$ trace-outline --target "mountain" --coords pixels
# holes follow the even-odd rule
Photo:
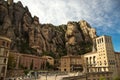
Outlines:
[[[60,57],[67,54],[74,54],[72,55],[84,54],[84,53],[92,51],[93,43],[94,39],[97,35],[96,34],[96,30],[89,25],[85,20],[77,21],[79,22],[70,21],[66,24],[57,26],[55,26],[52,24],[43,24],[39,22],[39,18],[36,16],[32,17],[30,12],[29,11],[28,7],[23,7],[22,3],[20,1],[16,3],[13,2],[13,0],[9,0],[5,1],[4,0],[0,0],[0,35],[9,37],[12,41],[11,46],[11,50],[14,50],[19,52],[24,53],[32,54],[41,56],[42,55],[48,55],[59,58]]]

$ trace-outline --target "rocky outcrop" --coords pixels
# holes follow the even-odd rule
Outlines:
[[[13,0],[3,1],[5,0],[0,0],[0,35],[5,35],[10,38],[12,39],[11,48],[13,50],[20,51],[18,52],[33,54],[37,55],[41,55],[45,54],[50,55],[55,57],[59,57],[68,54],[82,54],[88,52],[92,50],[93,40],[96,36],[96,30],[89,25],[86,21],[82,20],[78,22],[68,22],[67,25],[63,25],[55,26],[51,24],[43,24],[39,23],[39,18],[36,16],[32,17],[30,11],[29,13],[29,9],[27,7],[23,7],[22,3],[20,1],[16,3],[13,3]]]

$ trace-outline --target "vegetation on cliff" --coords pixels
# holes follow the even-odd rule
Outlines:
[[[79,54],[83,54],[92,50],[93,40],[96,36],[96,30],[89,25],[85,20],[82,20],[78,22],[74,22],[70,21],[66,24],[64,25],[55,26],[51,24],[43,24],[39,23],[39,18],[36,16],[32,17],[30,11],[29,13],[29,9],[27,7],[23,7],[22,3],[20,1],[16,3],[11,2],[13,1],[8,0],[8,2],[3,0],[0,0],[0,35],[4,35],[8,37],[12,40],[11,46],[11,50],[14,50],[19,52],[24,53],[32,54],[42,56],[40,55],[49,55],[55,58],[58,58],[67,54],[73,54],[77,55]],[[47,54],[46,53],[47,51]]]

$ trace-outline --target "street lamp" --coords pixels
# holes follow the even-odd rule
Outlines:
[[[46,80],[47,80],[47,77],[48,73],[46,71]]]
[[[34,72],[35,78],[35,80],[36,80],[38,76],[37,71]]]
[[[88,58],[86,58],[86,61],[85,66],[86,64],[85,69],[86,69],[85,74],[86,80],[88,80]]]
[[[56,80],[57,74],[55,76],[55,80]]]

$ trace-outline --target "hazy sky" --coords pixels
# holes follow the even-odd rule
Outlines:
[[[98,36],[99,35],[107,35],[112,36],[114,46],[115,50],[120,52],[120,8],[119,3],[120,5],[120,0],[20,0],[22,2],[24,6],[28,6],[29,9],[33,17],[35,15],[39,17],[40,24],[41,23],[51,23],[55,25],[65,24],[69,21],[79,21],[83,19],[87,21],[92,27],[96,28]],[[15,2],[20,1],[18,0],[14,0]]]

